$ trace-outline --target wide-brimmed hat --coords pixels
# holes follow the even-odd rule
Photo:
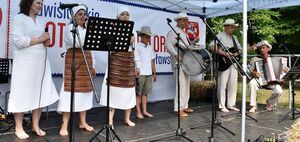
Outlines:
[[[224,23],[221,25],[225,26],[230,25],[236,26],[239,26],[239,24],[235,23],[235,20],[233,19],[226,19]]]
[[[151,36],[153,35],[151,31],[151,28],[148,26],[144,26],[140,28],[142,29],[139,31],[137,31],[138,36],[139,35],[143,34]]]
[[[270,45],[268,41],[264,40],[260,41],[258,44],[257,42],[257,47],[260,47],[264,45],[268,46],[269,50],[273,49],[272,48],[272,47],[271,43]]]
[[[83,5],[79,5],[72,8],[72,10],[74,15],[76,15],[76,13],[80,10],[85,10],[87,13],[87,7]]]
[[[178,13],[176,17],[173,19],[176,21],[179,19],[183,19],[184,18],[188,19],[188,16],[186,12],[181,12],[179,13]]]

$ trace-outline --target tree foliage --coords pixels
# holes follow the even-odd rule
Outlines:
[[[293,53],[300,53],[300,48],[294,48],[296,47],[300,47],[300,39],[299,41],[300,33],[300,7],[290,7],[286,8],[283,8],[267,10],[259,10],[248,12],[248,43],[251,44],[256,43],[262,40],[267,40],[273,45],[274,49],[279,49],[277,50],[272,50],[272,53],[288,53],[284,47],[281,46],[285,46]],[[240,42],[242,42],[242,33],[239,31],[242,31],[242,13],[238,14],[230,15],[219,17],[211,18],[206,21],[216,33],[221,32],[223,29],[222,23],[228,18],[234,19],[241,24],[237,28],[235,35],[238,36]],[[208,34],[207,38],[208,42],[212,40],[214,35]],[[207,30],[210,34],[208,27]]]

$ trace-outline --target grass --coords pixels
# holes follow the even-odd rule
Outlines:
[[[284,93],[279,97],[278,102],[279,103],[278,105],[282,107],[288,107],[289,103],[289,89],[288,82],[286,82],[283,87]],[[266,104],[266,101],[271,94],[273,92],[270,90],[260,89],[258,92],[257,99],[257,103],[260,104]],[[295,89],[295,107],[298,108],[300,107],[300,84],[297,84],[296,82]],[[241,101],[242,99],[242,83],[243,82],[239,81],[238,86],[238,90],[237,101]],[[247,92],[246,99],[247,97],[247,102],[249,102],[249,96],[248,83],[247,85]],[[292,100],[292,95],[291,97],[291,102]]]

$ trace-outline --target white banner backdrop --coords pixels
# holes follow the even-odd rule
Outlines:
[[[52,70],[52,73],[56,74],[61,75],[63,71],[63,58],[61,57],[61,53],[65,52],[65,48],[63,46],[63,41],[64,29],[70,21],[70,16],[68,10],[62,10],[58,8],[61,3],[80,3],[85,4],[88,8],[88,13],[89,17],[98,17],[111,18],[116,19],[116,14],[117,8],[125,5],[110,2],[106,2],[95,0],[75,0],[71,1],[63,0],[45,0],[43,8],[40,14],[42,17],[48,28],[51,36],[51,45],[48,51]],[[167,12],[134,6],[128,6],[132,14],[132,19],[135,23],[135,30],[139,30],[141,26],[147,25],[151,27],[154,34],[151,40],[151,45],[153,45],[156,56],[155,60],[157,67],[157,72],[162,73],[168,73],[172,72],[170,64],[170,59],[169,55],[164,47],[165,37],[170,29],[170,28],[167,24],[166,18],[173,19],[176,15],[176,13]],[[194,16],[190,16],[190,20],[192,24],[196,23],[196,27],[192,27],[192,30],[196,31],[200,36],[200,40],[199,44],[204,46],[205,42],[205,32],[206,30],[205,25],[200,18]],[[97,73],[104,73],[107,63],[107,52],[97,51],[95,52],[96,62],[96,69]],[[19,12],[19,0],[11,1],[10,16],[13,21],[13,17]],[[11,41],[9,44],[9,58],[13,58],[13,44]],[[1,30],[1,35],[7,36],[4,34],[6,29]],[[2,40],[6,38],[1,38],[1,51],[2,49]],[[175,22],[173,20],[172,25],[175,26]],[[1,5],[3,5],[4,1],[1,1]]]
[[[153,83],[152,95],[149,96],[148,101],[155,101],[173,99],[175,92],[175,81],[173,75],[168,74],[172,72],[170,64],[170,58],[164,46],[165,37],[170,29],[167,23],[166,17],[172,19],[177,15],[172,13],[134,6],[126,6],[130,8],[132,15],[132,19],[135,23],[135,30],[140,30],[140,26],[150,26],[154,35],[151,40],[151,45],[153,45],[156,56],[155,63],[156,61],[157,72],[162,73],[158,77],[157,81]],[[63,59],[60,54],[66,51],[63,45],[63,41],[64,29],[70,21],[68,10],[62,10],[58,9],[60,3],[82,3],[88,6],[89,10],[88,11],[89,16],[98,17],[111,18],[115,19],[117,8],[125,5],[110,2],[106,2],[95,0],[76,0],[72,1],[62,0],[44,0],[44,6],[40,16],[42,16],[44,21],[47,25],[51,38],[51,46],[48,50],[52,71],[57,76],[61,76],[63,69]],[[20,0],[6,0],[8,1],[0,0],[0,6],[2,13],[2,21],[0,25],[1,35],[0,39],[1,43],[0,48],[0,57],[6,57],[6,48],[9,49],[9,58],[13,58],[13,43],[9,42],[9,47],[5,46],[7,45],[7,37],[9,27],[8,23],[12,23],[13,17],[19,13],[19,4]],[[188,30],[200,35],[200,45],[205,45],[205,37],[206,29],[204,24],[200,18],[191,16],[189,18],[191,22]],[[96,61],[96,67],[97,73],[104,73],[107,63],[107,52],[95,51]],[[101,87],[103,76],[98,76],[95,79],[96,90],[100,96]],[[53,79],[58,92],[60,90],[63,78],[59,77],[54,77]],[[4,93],[10,90],[10,84],[0,84],[0,92]],[[5,107],[5,95],[0,95],[0,106]],[[51,104],[50,110],[56,111],[57,104]],[[7,11],[7,7],[10,2],[11,4],[10,11]],[[94,101],[94,106],[99,106],[99,104]],[[6,18],[11,20],[7,23]],[[174,20],[171,24],[175,26]],[[9,18],[6,15],[10,15]],[[10,14],[5,14],[9,12]],[[9,38],[11,38],[10,34]]]
[[[8,28],[7,24],[8,12],[8,4],[10,4],[6,1],[2,0],[1,2],[0,0],[0,58],[6,58],[7,40],[8,40],[7,38],[8,30],[7,32]]]

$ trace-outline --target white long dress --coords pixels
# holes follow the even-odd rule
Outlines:
[[[92,91],[90,92],[83,92],[85,93],[79,92],[74,92],[74,112],[79,112],[91,109],[93,106],[93,93]],[[66,91],[64,91],[64,83],[63,81],[62,86],[60,92],[60,98],[57,111],[60,112],[70,112],[70,107],[71,93]],[[64,41],[64,46],[67,49],[71,48],[73,45],[73,36],[71,32],[69,31],[73,28],[73,24],[69,24],[66,28],[65,32]],[[78,31],[80,35],[80,39],[82,44],[84,44],[85,35],[86,33],[86,29],[79,26],[78,27]],[[78,37],[76,35],[76,47],[79,47]],[[93,66],[95,63],[95,61],[93,57]]]
[[[109,93],[110,97],[109,106],[112,108],[120,109],[125,110],[133,108],[136,104],[136,92],[135,87],[127,88],[125,88],[110,86],[110,91]],[[102,85],[100,103],[102,105],[107,106],[107,73],[107,68],[106,71],[104,79]],[[137,50],[134,50],[134,58],[136,66],[136,68],[140,68],[140,58]],[[131,45],[129,48],[129,52],[133,52],[133,48]],[[135,37],[137,37],[135,30],[133,33],[134,33]]]
[[[51,70],[47,55],[47,49],[42,43],[30,46],[31,37],[38,37],[44,33],[44,27],[38,17],[36,19],[36,23],[30,17],[23,14],[19,14],[15,16],[13,24],[12,31],[14,47],[14,52],[12,72],[11,85],[11,92],[9,97],[8,110],[10,112],[24,112],[47,106],[57,101],[58,99],[58,95],[52,79]]]

